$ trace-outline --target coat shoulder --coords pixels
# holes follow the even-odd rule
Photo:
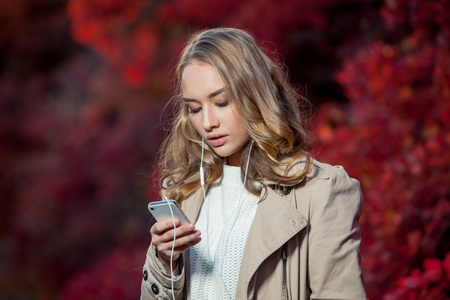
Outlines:
[[[285,195],[289,194],[293,190],[298,190],[303,191],[309,188],[318,188],[318,189],[350,186],[359,187],[359,181],[350,177],[343,167],[339,165],[333,165],[321,162],[311,158],[312,162],[310,172],[305,177],[295,184],[288,186],[268,185],[275,189],[280,189],[279,193]],[[290,164],[288,172],[289,175],[297,174],[303,172],[306,167],[306,158],[304,157]],[[280,175],[285,171],[280,169]]]
[[[317,160],[313,159],[313,166],[312,171],[306,177],[333,178],[342,177],[347,178],[351,178],[349,176],[343,167],[339,165],[333,165],[317,161]]]
[[[326,202],[334,198],[335,195],[354,195],[358,198],[362,197],[361,192],[361,188],[358,180],[351,178],[342,166],[338,165],[332,165],[313,160],[313,166],[310,173],[306,177],[305,179],[293,188],[298,196],[297,199],[303,201],[307,199],[315,203],[324,201]]]

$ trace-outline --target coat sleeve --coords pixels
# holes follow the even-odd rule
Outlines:
[[[156,299],[161,299],[172,300],[171,280],[170,279],[171,275],[167,274],[162,264],[156,256],[156,249],[154,245],[151,244],[147,252],[145,264],[143,270],[143,278],[141,286],[141,300]],[[179,274],[175,276],[173,283],[175,298],[178,299],[183,299],[183,294],[184,282],[185,278],[184,261],[182,254],[178,262]]]
[[[342,167],[330,167],[318,180],[317,189],[314,189],[310,209],[309,256],[308,260],[309,278],[309,285],[311,289],[311,299],[367,299],[364,288],[361,259],[359,249],[361,238],[360,228],[357,223],[362,211],[362,196],[360,186],[358,181],[349,177]]]

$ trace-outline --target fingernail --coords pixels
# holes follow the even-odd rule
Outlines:
[[[188,226],[188,230],[192,231],[195,227],[193,224],[189,224]]]

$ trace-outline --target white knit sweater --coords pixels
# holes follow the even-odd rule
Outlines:
[[[258,198],[243,188],[240,168],[224,165],[223,176],[210,187],[196,223],[196,228],[202,232],[202,241],[189,250],[190,262],[190,293],[191,299],[234,299],[237,287],[238,278],[244,247],[250,227],[256,212]]]

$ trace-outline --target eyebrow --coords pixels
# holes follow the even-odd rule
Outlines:
[[[218,90],[214,92],[213,92],[210,94],[208,96],[209,99],[213,98],[218,95],[224,92],[225,90],[226,89],[222,88]],[[189,98],[182,97],[184,98],[181,99],[185,102],[197,102],[197,100]]]

